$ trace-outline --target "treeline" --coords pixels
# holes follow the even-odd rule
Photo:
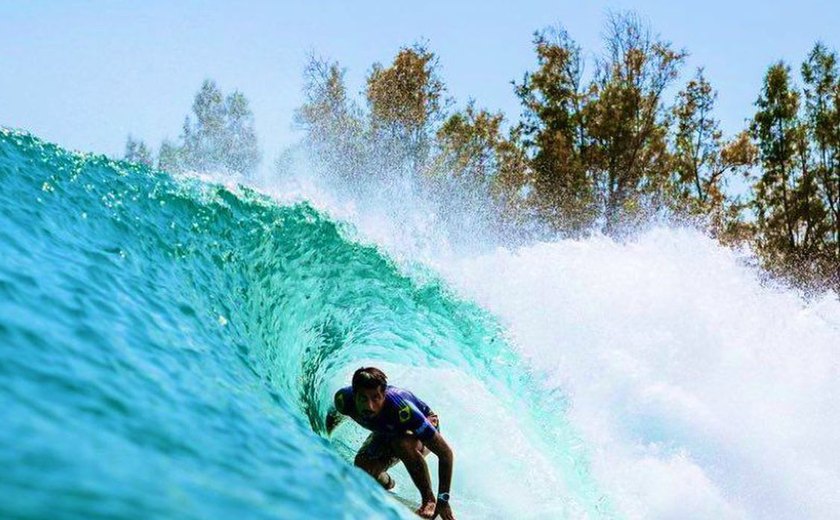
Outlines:
[[[680,84],[687,53],[661,38],[631,12],[610,15],[604,33],[604,52],[591,59],[563,28],[549,28],[533,35],[537,66],[512,85],[523,109],[517,121],[470,103],[458,108],[447,95],[436,55],[423,45],[402,47],[389,65],[373,64],[360,97],[349,94],[341,64],[312,57],[305,70],[304,103],[295,114],[295,125],[304,132],[303,144],[314,167],[354,192],[376,192],[384,184],[409,180],[411,185],[459,204],[489,208],[491,221],[497,228],[574,237],[598,231],[617,236],[663,210],[674,217],[699,222],[725,244],[749,244],[768,270],[809,288],[828,285],[840,290],[840,81],[836,52],[818,43],[801,66],[799,86],[788,64],[781,62],[769,66],[756,102],[754,115],[737,135],[724,136],[715,114],[716,91],[699,68]],[[225,99],[212,82],[204,83],[178,143],[162,146],[158,161],[163,169],[199,169],[214,165],[242,173],[253,171],[259,161],[251,113],[239,92]],[[129,138],[125,155],[152,162],[146,146]],[[742,187],[736,196],[733,181]]]
[[[159,149],[156,167],[170,172],[193,171],[214,171],[249,176],[255,172],[261,159],[254,123],[254,116],[243,93],[237,91],[225,96],[213,80],[205,80],[196,96],[192,108],[192,115],[185,118],[180,137],[176,142],[164,140]],[[145,143],[129,135],[126,143],[124,159],[152,166],[155,162],[151,152]]]

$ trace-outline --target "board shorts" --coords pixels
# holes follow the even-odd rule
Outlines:
[[[388,467],[392,467],[400,461],[394,452],[391,446],[392,441],[397,438],[400,434],[393,434],[377,432],[371,432],[364,442],[358,453],[362,457],[373,460],[388,460]],[[437,431],[440,431],[440,423],[439,418],[436,414],[432,413],[427,418]],[[411,435],[410,431],[407,435]]]

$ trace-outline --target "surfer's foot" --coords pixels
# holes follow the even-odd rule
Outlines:
[[[394,480],[387,472],[382,472],[376,479],[385,489],[390,491],[394,488],[396,484]]]
[[[425,518],[432,518],[435,512],[436,506],[436,502],[433,500],[425,500],[421,506],[416,512],[420,517]]]

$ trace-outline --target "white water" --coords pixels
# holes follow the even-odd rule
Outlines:
[[[354,223],[362,241],[376,243],[403,264],[421,263],[440,273],[458,292],[496,315],[507,328],[515,346],[546,379],[547,390],[558,390],[570,399],[569,420],[584,444],[596,483],[620,516],[649,519],[837,518],[840,507],[840,303],[833,293],[806,303],[795,292],[760,284],[758,273],[733,252],[694,230],[664,226],[647,231],[625,244],[604,237],[537,244],[515,250],[490,251],[478,232],[474,241],[481,247],[451,247],[426,201],[415,195],[355,203],[332,193],[315,179],[300,177],[273,191],[286,200],[307,199],[334,217]],[[515,424],[515,410],[498,410],[473,422],[474,435],[463,425],[450,429],[460,457],[454,483],[464,490],[475,511],[512,518],[550,518],[582,515],[563,496],[562,479],[538,457],[517,455],[539,451]],[[471,404],[489,407],[494,400],[485,390],[476,388],[453,391],[451,402],[439,405],[467,411]],[[500,421],[512,431],[507,446],[482,430]],[[406,385],[423,392],[422,382],[441,378],[408,377]],[[498,475],[508,476],[507,486]]]
[[[793,293],[761,287],[753,271],[742,266],[735,254],[694,231],[660,228],[645,233],[624,246],[605,238],[540,244],[515,251],[499,250],[492,254],[442,263],[437,266],[455,287],[504,320],[521,352],[572,400],[570,419],[588,445],[593,472],[620,511],[632,518],[836,518],[840,507],[840,304],[832,294],[807,305]]]

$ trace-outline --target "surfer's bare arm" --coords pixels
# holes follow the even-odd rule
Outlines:
[[[344,419],[344,415],[340,414],[336,409],[331,407],[326,416],[325,424],[327,434],[330,435],[337,425]]]
[[[341,389],[335,393],[334,397],[333,406],[331,406],[327,414],[325,423],[327,435],[330,435],[334,429],[344,418],[347,413],[347,406],[345,394],[345,389]]]
[[[450,493],[450,488],[454,462],[454,453],[442,435],[437,431],[432,438],[424,442],[425,446],[437,456],[439,460],[439,486],[438,491],[439,495],[443,493]],[[451,520],[455,518],[447,501],[438,500],[436,509],[435,516],[439,515],[445,520]]]

